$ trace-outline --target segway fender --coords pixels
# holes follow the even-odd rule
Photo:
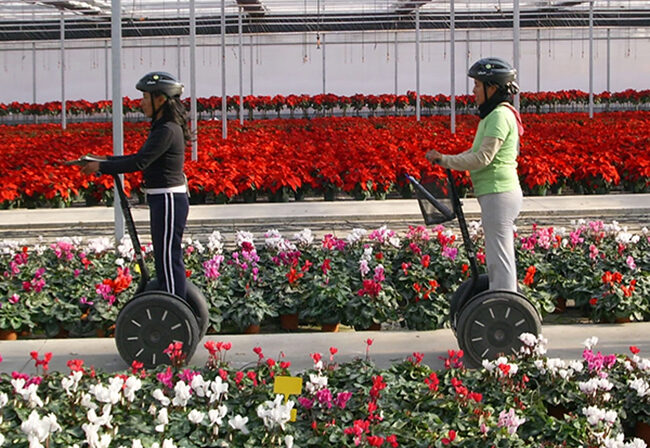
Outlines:
[[[450,302],[450,312],[449,316],[451,325],[453,331],[456,332],[458,316],[462,308],[474,297],[483,292],[488,290],[489,286],[489,279],[487,274],[480,274],[476,280],[473,289],[472,286],[472,279],[470,278],[464,281],[456,290],[452,296]]]

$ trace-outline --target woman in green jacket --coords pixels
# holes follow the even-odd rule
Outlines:
[[[512,98],[519,90],[516,80],[517,72],[509,63],[499,58],[485,58],[478,61],[470,68],[468,76],[474,79],[474,87],[473,91],[481,120],[478,126],[472,146],[468,151],[455,155],[445,155],[431,149],[426,155],[427,159],[444,167],[462,171],[469,169],[475,193],[481,208],[482,223],[485,235],[485,248],[490,290],[517,291],[517,279],[514,244],[514,222],[520,212],[523,198],[517,171],[517,160],[520,136],[523,132],[520,115],[512,105]]]

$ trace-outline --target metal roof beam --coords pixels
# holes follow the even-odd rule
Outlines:
[[[398,14],[410,14],[414,12],[418,8],[425,4],[430,2],[430,0],[399,0],[394,6],[393,11]]]
[[[258,0],[236,0],[238,6],[241,6],[245,13],[254,18],[259,18],[265,16],[268,12],[266,7]]]

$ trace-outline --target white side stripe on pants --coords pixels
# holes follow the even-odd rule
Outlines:
[[[166,288],[171,294],[175,294],[175,285],[173,273],[172,256],[172,245],[174,234],[174,197],[173,193],[167,193],[165,196],[165,223],[163,243],[163,259],[162,261]]]

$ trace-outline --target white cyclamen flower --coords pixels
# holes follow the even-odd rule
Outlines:
[[[346,239],[349,244],[353,244],[362,241],[363,239],[367,234],[367,230],[360,228],[355,228],[347,235]]]
[[[135,399],[135,393],[142,388],[142,382],[140,378],[133,376],[129,376],[126,381],[124,385],[124,389],[123,393],[125,398],[130,402],[133,402]]]
[[[293,448],[294,442],[294,437],[291,435],[286,435],[284,439],[284,440],[286,447],[287,448]]]
[[[224,245],[222,234],[218,231],[213,231],[210,235],[208,239],[207,246],[210,251],[217,254],[222,254]]]
[[[175,395],[171,402],[175,406],[186,407],[187,403],[191,397],[191,387],[182,381],[178,381],[174,387]]]
[[[100,254],[109,250],[113,250],[113,245],[109,238],[105,237],[100,237],[94,238],[88,240],[86,248],[86,252],[96,254]]]
[[[29,406],[33,408],[38,407],[43,407],[43,402],[41,398],[37,395],[38,385],[34,383],[24,388],[26,381],[22,378],[12,379],[11,383],[14,388],[15,392],[21,396],[23,400],[27,401]]]
[[[69,376],[65,377],[61,380],[61,384],[67,395],[70,396],[77,391],[79,382],[84,374],[80,371],[74,371]]]
[[[587,350],[591,350],[597,345],[598,341],[598,337],[593,336],[585,340],[583,343]]]
[[[30,443],[30,447],[35,446],[41,446],[40,443],[43,442],[53,433],[61,430],[62,428],[58,425],[56,417],[54,414],[50,414],[41,418],[35,409],[30,414],[27,420],[23,421],[21,425],[21,429],[27,436],[27,438]]]
[[[205,413],[202,412],[195,409],[193,409],[188,415],[188,419],[191,423],[199,425],[205,418]]]
[[[264,424],[269,430],[273,430],[274,428],[279,427],[284,430],[285,425],[291,418],[291,410],[295,404],[292,400],[283,405],[284,395],[277,395],[274,401],[267,401],[256,408],[257,415],[263,420]]]
[[[241,415],[237,415],[229,419],[228,423],[230,427],[236,430],[240,430],[245,435],[249,433],[248,429],[247,429],[246,425],[248,421],[248,417],[242,417]]]
[[[208,417],[210,421],[210,425],[214,425],[221,426],[223,423],[223,419],[227,412],[227,408],[225,405],[221,405],[216,409],[210,409],[208,412]]]
[[[236,232],[235,240],[237,247],[242,247],[243,243],[247,242],[254,246],[254,235],[250,232],[241,230]]]
[[[169,423],[168,412],[167,408],[161,408],[156,418],[155,422],[158,423],[155,427],[156,432],[164,432],[165,428],[165,426]]]
[[[637,392],[637,396],[641,397],[650,396],[650,386],[646,381],[642,379],[635,378],[628,382],[628,386]]]
[[[112,418],[111,411],[111,404],[107,404],[103,407],[101,416],[97,416],[95,409],[90,409],[87,413],[87,418],[90,423],[99,427],[104,426],[111,428],[111,422]]]
[[[171,402],[171,401],[164,393],[161,389],[156,389],[152,394],[153,398],[154,398],[160,402],[162,406],[168,406]]]
[[[293,237],[300,245],[307,246],[312,244],[314,240],[314,237],[311,230],[307,228],[306,228],[299,232],[294,234]]]
[[[209,389],[210,403],[220,400],[222,396],[228,392],[229,388],[229,384],[224,382],[220,377],[216,377],[211,383],[210,381]]]

